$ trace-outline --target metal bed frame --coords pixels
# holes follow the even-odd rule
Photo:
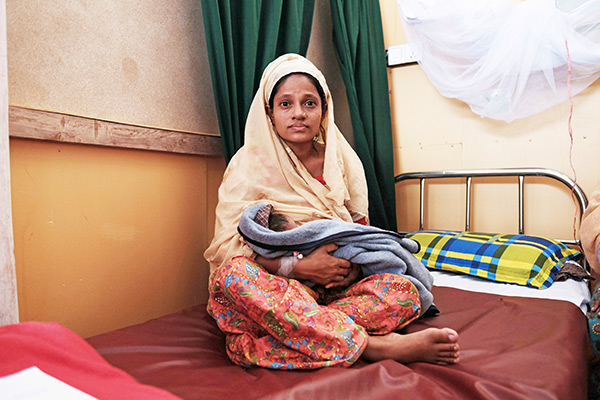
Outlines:
[[[578,202],[579,214],[580,219],[588,204],[587,197],[581,188],[568,176],[560,172],[551,169],[539,168],[504,168],[500,169],[480,169],[425,172],[412,172],[400,174],[395,177],[395,184],[409,180],[420,180],[420,230],[424,230],[424,215],[425,183],[426,179],[455,178],[466,178],[466,212],[465,231],[470,231],[471,226],[472,182],[472,178],[477,177],[509,177],[514,176],[518,177],[519,191],[519,233],[524,235],[524,178],[533,176],[538,177],[546,177],[554,179],[560,182],[570,190]],[[563,243],[567,245],[575,245],[579,246],[579,240],[558,239]],[[585,265],[586,269],[589,267]]]

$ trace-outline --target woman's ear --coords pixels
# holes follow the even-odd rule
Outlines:
[[[265,107],[265,111],[269,118],[270,118],[271,122],[273,122],[273,113],[270,107],[268,105],[266,106]]]

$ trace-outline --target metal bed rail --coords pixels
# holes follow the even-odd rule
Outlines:
[[[578,203],[580,219],[588,204],[587,197],[581,188],[568,176],[558,171],[544,168],[503,168],[499,169],[480,169],[425,172],[412,172],[400,174],[395,177],[395,184],[409,180],[420,180],[420,220],[419,224],[420,230],[424,229],[424,217],[425,183],[426,179],[455,178],[466,178],[466,210],[465,231],[471,231],[472,178],[481,177],[508,177],[515,176],[518,178],[519,190],[519,233],[524,235],[524,179],[531,176],[551,178],[560,182],[567,187],[572,192]],[[561,242],[568,245],[579,245],[579,240],[560,239]]]

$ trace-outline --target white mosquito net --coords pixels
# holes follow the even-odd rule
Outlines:
[[[540,112],[569,98],[569,88],[574,96],[595,81],[600,76],[600,0],[563,0],[558,9],[553,0],[528,0],[518,3],[508,0],[397,0],[407,39],[414,47],[421,66],[430,80],[444,96],[465,101],[477,115],[508,122]]]

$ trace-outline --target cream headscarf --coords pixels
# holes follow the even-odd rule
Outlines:
[[[308,59],[295,54],[285,54],[268,65],[262,76],[259,88],[252,102],[246,123],[244,145],[230,160],[219,189],[219,200],[216,212],[215,234],[211,244],[204,254],[211,267],[211,273],[217,268],[228,262],[231,257],[241,255],[254,258],[254,253],[238,233],[237,228],[242,211],[251,205],[261,202],[273,205],[276,211],[287,214],[300,223],[323,218],[332,219],[337,218],[349,222],[356,221],[368,215],[368,203],[366,179],[361,161],[342,135],[334,123],[333,105],[330,92],[322,74]],[[297,72],[309,73],[319,81],[326,96],[327,108],[321,125],[325,149],[323,177],[328,186],[324,186],[309,173],[291,150],[275,131],[266,110],[274,86],[282,77]]]

